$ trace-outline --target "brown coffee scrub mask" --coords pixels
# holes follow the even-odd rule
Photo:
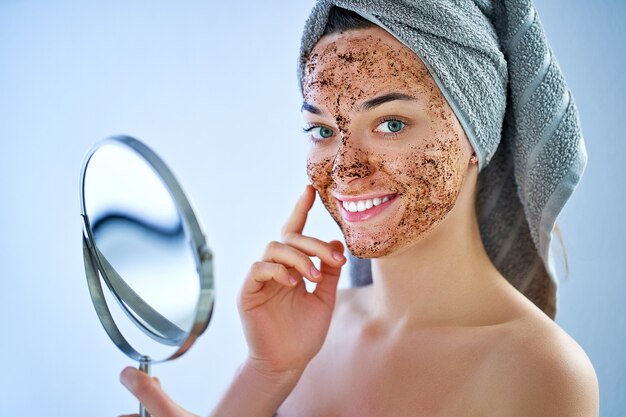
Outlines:
[[[369,28],[324,36],[312,51],[306,66],[303,79],[305,129],[311,142],[307,166],[309,178],[331,215],[340,227],[352,255],[368,258],[385,256],[407,248],[423,238],[442,221],[454,206],[468,169],[472,148],[458,120],[420,59],[392,36],[380,28]]]

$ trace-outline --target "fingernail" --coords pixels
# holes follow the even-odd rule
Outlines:
[[[341,253],[337,251],[333,251],[332,253],[332,257],[336,260],[338,261],[342,261],[346,259],[345,258],[342,253]]]
[[[120,381],[124,386],[128,388],[131,384],[133,379],[132,376],[132,369],[126,368],[121,372],[120,377]]]
[[[289,276],[288,280],[291,285],[293,285],[297,284],[297,280],[294,276],[290,275]]]
[[[310,271],[313,277],[315,278],[319,278],[321,275],[321,273],[317,268],[313,267],[312,266]]]

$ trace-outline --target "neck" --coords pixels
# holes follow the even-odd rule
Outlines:
[[[374,313],[377,319],[397,323],[417,323],[421,325],[465,325],[492,320],[487,315],[493,316],[494,305],[488,301],[491,292],[508,283],[491,262],[483,246],[475,213],[475,188],[462,190],[454,207],[442,222],[423,239],[404,251],[372,260],[373,293]]]

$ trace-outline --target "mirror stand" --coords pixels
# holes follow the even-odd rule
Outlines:
[[[117,347],[129,357],[139,363],[139,370],[150,376],[152,364],[174,359],[185,353],[207,327],[214,308],[213,269],[213,257],[190,203],[171,171],[153,151],[137,139],[126,136],[115,136],[97,143],[87,154],[81,172],[80,197],[83,226],[83,257],[89,292],[98,317],[106,332]],[[144,406],[140,404],[140,417],[151,417]],[[168,353],[156,353],[163,347]]]

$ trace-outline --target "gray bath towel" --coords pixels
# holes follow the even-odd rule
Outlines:
[[[477,201],[477,212],[482,240],[489,256],[496,267],[507,279],[550,317],[555,318],[557,278],[551,248],[552,233],[557,217],[579,181],[586,165],[587,157],[575,103],[547,41],[531,0],[320,0],[315,6],[306,24],[302,41],[299,77],[301,82],[305,61],[324,30],[331,6],[336,6],[354,11],[385,29],[421,58],[457,116],[479,159],[479,187]],[[351,280],[355,286],[371,283],[370,260],[351,257]]]

